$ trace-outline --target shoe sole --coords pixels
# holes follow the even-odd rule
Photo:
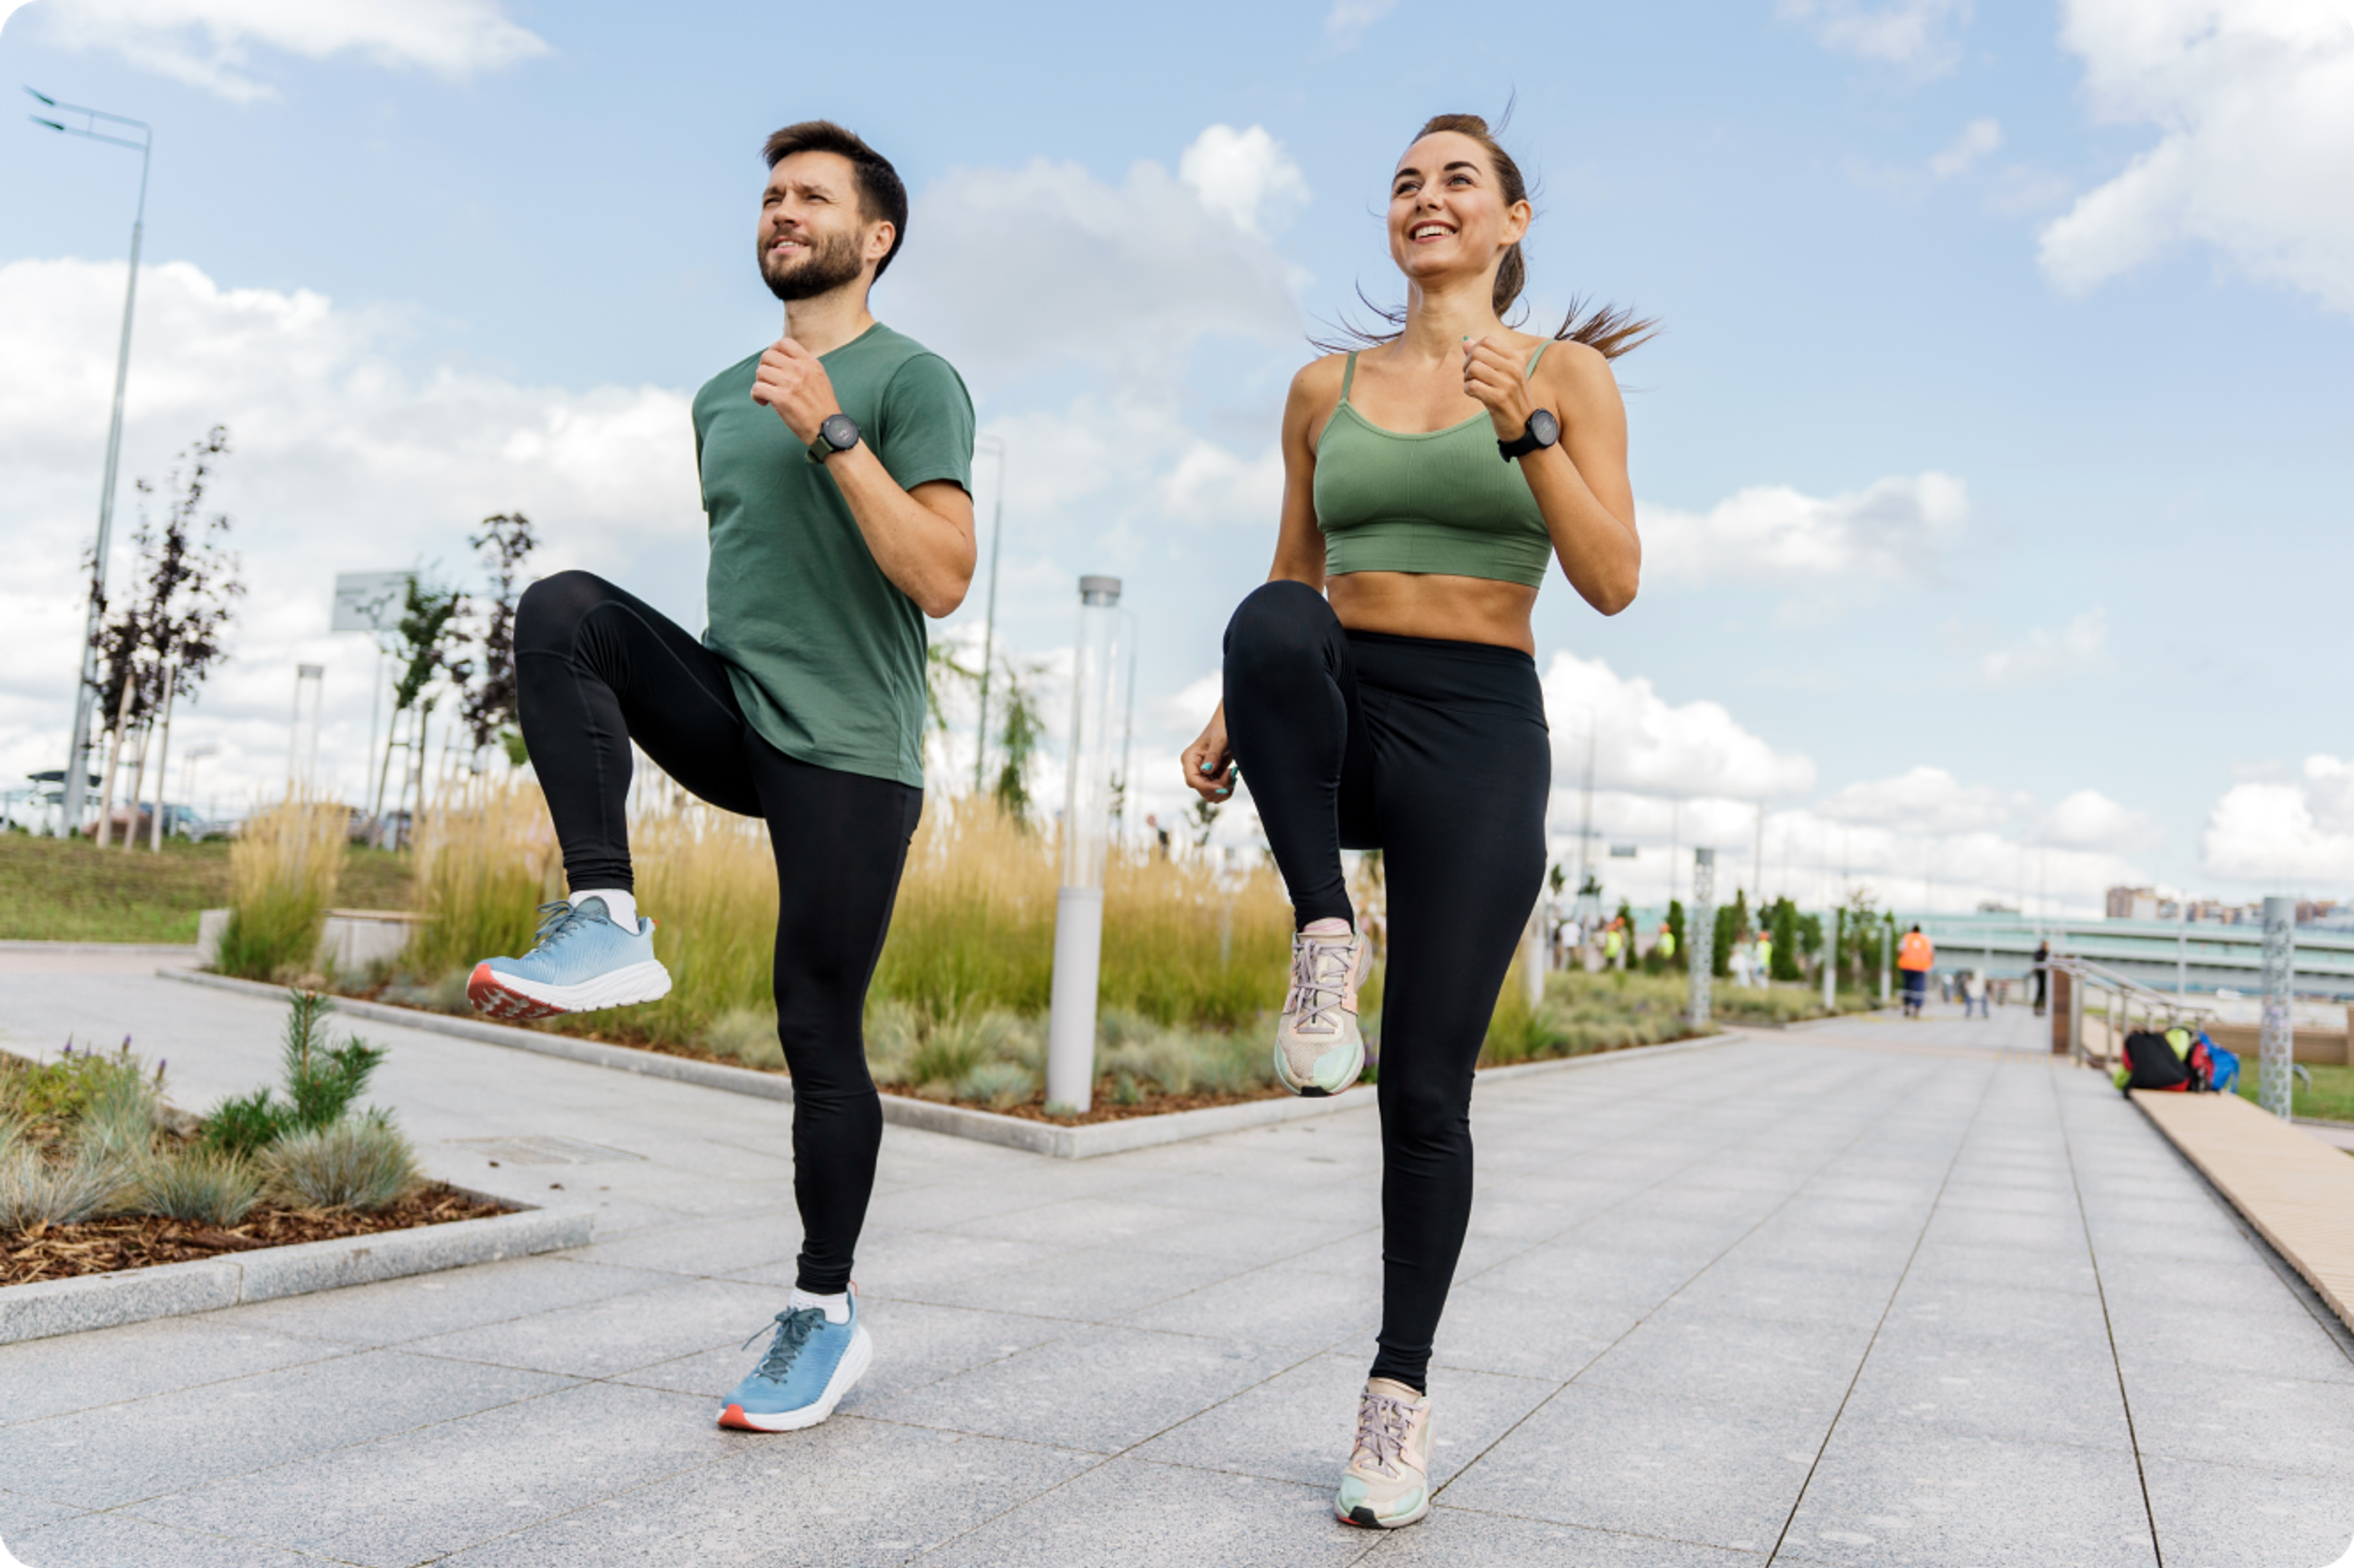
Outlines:
[[[485,961],[477,964],[470,978],[466,992],[472,1006],[485,1016],[506,1022],[521,1022],[567,1013],[600,1010],[658,1000],[670,992],[672,982],[666,969],[656,959],[619,968],[577,986],[550,985],[497,972]]]
[[[1376,1529],[1398,1529],[1417,1522],[1426,1516],[1430,1507],[1429,1494],[1426,1487],[1416,1507],[1409,1513],[1389,1520],[1383,1520],[1367,1505],[1360,1504],[1353,1511],[1342,1512],[1336,1508],[1336,1516],[1341,1521],[1359,1528]]]
[[[799,1430],[818,1425],[828,1418],[842,1397],[854,1386],[872,1361],[872,1341],[863,1325],[855,1331],[852,1344],[817,1402],[800,1410],[774,1414],[748,1414],[739,1404],[728,1404],[718,1418],[719,1426],[741,1430],[774,1433]]]

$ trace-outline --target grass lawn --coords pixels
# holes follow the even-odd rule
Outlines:
[[[66,841],[13,832],[0,834],[0,938],[178,943],[195,940],[198,910],[228,903],[230,844],[170,840],[160,855],[143,849],[100,851],[85,840]],[[341,907],[406,908],[409,898],[410,860],[407,855],[355,848],[348,852],[335,901]]]
[[[2354,1068],[2339,1065],[2306,1064],[2313,1078],[2309,1091],[2301,1082],[2294,1089],[2292,1109],[2295,1115],[2354,1124]],[[2243,1056],[2238,1093],[2244,1098],[2254,1101],[2258,1098],[2259,1065],[2252,1053]]]

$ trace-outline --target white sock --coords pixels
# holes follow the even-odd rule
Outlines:
[[[840,1324],[848,1322],[850,1315],[850,1295],[846,1292],[829,1296],[811,1293],[796,1287],[789,1297],[788,1310],[798,1310],[810,1308],[821,1308],[830,1323]]]
[[[568,902],[577,908],[586,898],[596,897],[604,902],[610,918],[626,931],[634,932],[638,929],[638,916],[632,892],[610,889],[591,889],[572,893]]]

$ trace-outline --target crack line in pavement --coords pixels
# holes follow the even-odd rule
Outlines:
[[[1921,1248],[1946,1191],[2004,1064],[1999,1057],[1988,1071],[1978,1101],[1966,1121],[1945,1175],[1925,1217],[1920,1231],[1857,1363],[1857,1367],[1827,1428],[1766,1562],[1770,1568],[1777,1559],[1847,1407]]]
[[[2092,1234],[2066,1115],[2060,1099],[2059,1080],[2055,1073],[2049,1075],[2055,1118],[2061,1133],[2062,1150],[2068,1160],[2072,1184],[2101,1308],[2104,1330],[2110,1348],[2112,1363],[2133,1455],[2154,1557],[2158,1568],[2164,1568],[2164,1556],[2149,1494],[2147,1473],[2106,1296],[2098,1251]]]

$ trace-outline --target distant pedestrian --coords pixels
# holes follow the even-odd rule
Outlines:
[[[2032,959],[2032,1004],[2034,1016],[2041,1017],[2046,1014],[2048,1002],[2049,967],[2051,955],[2048,941],[2040,940]]]
[[[1762,989],[1769,986],[1771,978],[1771,963],[1774,948],[1773,939],[1769,933],[1761,930],[1755,943],[1755,985]]]
[[[1149,814],[1145,820],[1146,825],[1156,840],[1158,858],[1165,862],[1171,858],[1172,836],[1170,831],[1158,822],[1157,814]]]
[[[1897,962],[1904,979],[1903,1015],[1908,1018],[1920,1018],[1925,1002],[1927,977],[1935,960],[1934,945],[1916,924],[1912,927],[1900,944]]]

